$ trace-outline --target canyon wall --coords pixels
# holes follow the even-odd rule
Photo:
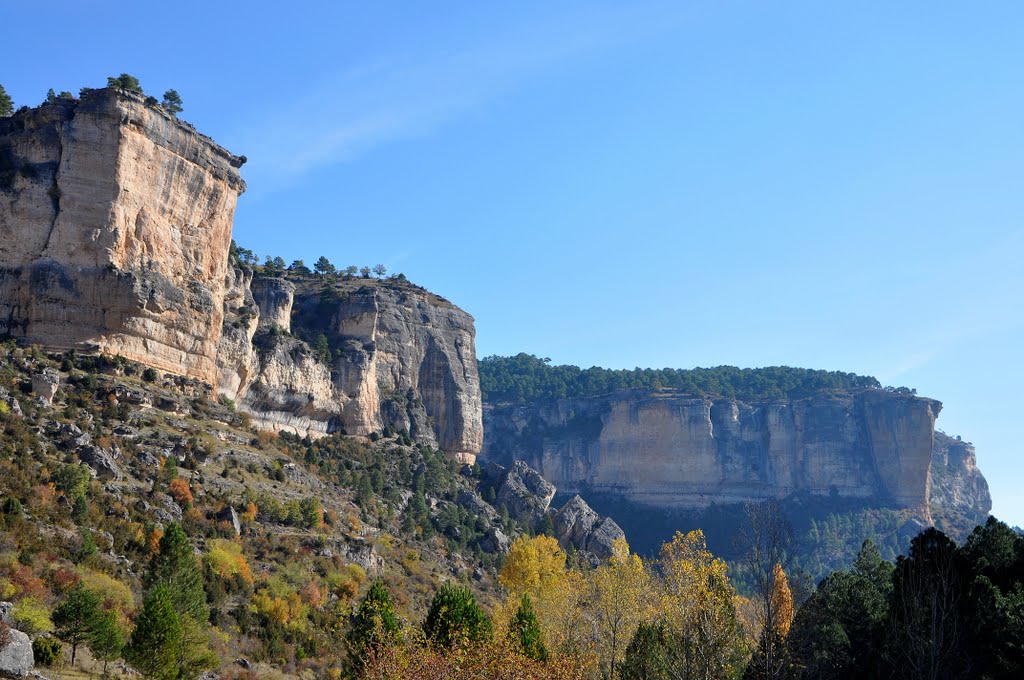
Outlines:
[[[797,492],[877,500],[889,506],[912,508],[927,516],[931,510],[933,466],[937,464],[934,424],[942,405],[935,400],[880,390],[863,390],[851,393],[824,393],[804,398],[746,402],[733,399],[694,397],[671,393],[622,393],[599,398],[550,400],[524,406],[489,404],[485,406],[486,437],[482,456],[501,462],[521,458],[566,493],[613,493],[632,501],[660,507],[695,507],[782,497]],[[950,496],[952,488],[962,489],[960,504],[989,511],[988,489],[973,476],[973,448],[970,456],[958,450],[950,453],[940,472]]]
[[[259,276],[229,259],[234,208],[245,186],[238,172],[245,158],[236,157],[141,95],[110,88],[89,92],[81,100],[61,99],[0,120],[0,333],[53,350],[74,349],[120,355],[164,371],[204,380],[251,415],[255,426],[316,436],[333,432],[367,435],[388,426],[470,461],[482,444],[481,400],[476,366],[473,318],[444,299],[403,281],[304,276]]]
[[[242,161],[160,108],[147,105],[140,95],[106,89],[93,91],[81,101],[61,100],[0,120],[0,333],[53,348],[99,350],[212,382],[223,312],[224,286],[234,207],[245,186],[237,170]]]

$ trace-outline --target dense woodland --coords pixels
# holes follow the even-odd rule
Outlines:
[[[720,396],[750,400],[805,396],[820,391],[846,391],[882,387],[876,378],[841,372],[795,368],[785,366],[745,369],[728,366],[687,369],[649,369],[615,370],[596,367],[584,369],[571,365],[551,365],[550,360],[521,353],[511,357],[489,356],[479,362],[481,389],[485,400],[492,403],[525,403],[538,400],[594,397],[622,390],[655,391],[669,389],[697,396]]]

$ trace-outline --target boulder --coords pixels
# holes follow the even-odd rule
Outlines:
[[[509,549],[511,541],[498,527],[491,527],[480,541],[481,549],[490,554],[506,553]]]
[[[34,659],[31,641],[28,635],[15,629],[9,629],[9,636],[7,644],[0,648],[0,678],[26,678],[32,670],[34,663]]]
[[[47,403],[52,404],[53,399],[56,394],[60,384],[60,374],[51,369],[46,369],[32,376],[32,392]]]
[[[457,504],[465,508],[471,513],[477,516],[482,516],[492,520],[498,515],[493,507],[485,502],[476,492],[461,489],[458,493],[457,498]]]
[[[123,475],[113,456],[96,446],[90,445],[86,445],[78,447],[77,454],[82,463],[88,466],[95,474],[97,478],[106,481],[119,481],[123,479]]]
[[[0,402],[6,405],[9,413],[18,416],[24,415],[23,414],[19,401],[5,389],[0,386]]]
[[[216,518],[218,521],[229,522],[232,526],[236,535],[240,535],[241,531],[241,527],[239,518],[235,510],[231,505],[227,505],[224,509],[217,513]]]
[[[607,560],[614,554],[613,545],[615,540],[625,537],[625,533],[612,518],[608,517],[601,520],[591,532],[586,541],[586,550],[601,560]]]

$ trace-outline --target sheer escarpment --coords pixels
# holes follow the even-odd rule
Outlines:
[[[486,438],[483,455],[498,461],[523,459],[565,492],[611,492],[636,502],[665,507],[694,507],[786,496],[797,492],[869,499],[891,506],[913,508],[928,516],[934,500],[954,499],[959,507],[986,514],[991,505],[986,485],[974,465],[973,449],[936,443],[934,424],[942,405],[935,400],[881,390],[864,390],[851,393],[823,393],[803,398],[748,402],[725,398],[695,397],[671,393],[626,393],[588,399],[547,400],[524,406],[490,404],[485,408]],[[940,489],[933,493],[933,478],[943,480]]]
[[[432,294],[409,285],[369,279],[327,280],[309,276],[295,281],[263,276],[252,280],[238,269],[229,275],[230,289],[221,344],[221,390],[252,415],[261,427],[315,435],[341,431],[351,434],[370,434],[387,426],[467,460],[475,459],[483,440],[480,390],[475,356],[473,319],[469,314]]]
[[[141,96],[108,89],[94,91],[81,101],[62,100],[0,120],[0,332],[56,349],[94,349],[123,356],[163,369],[210,381],[215,377],[216,350],[222,324],[224,283],[234,207],[245,186],[237,170],[240,160],[158,107],[147,106]]]
[[[245,185],[237,171],[243,161],[139,95],[114,89],[89,92],[81,101],[64,99],[0,120],[0,332],[54,350],[87,350],[122,356],[161,370],[205,381],[236,401],[258,427],[316,435],[339,431],[364,435],[389,427],[456,455],[471,459],[482,445],[481,400],[476,366],[473,317],[440,298],[403,281],[301,276],[295,282],[229,266],[233,212]]]

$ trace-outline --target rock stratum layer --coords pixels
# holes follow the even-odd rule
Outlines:
[[[933,500],[953,502],[965,510],[987,513],[991,506],[986,484],[974,464],[973,447],[948,445],[946,436],[937,437],[933,425],[942,405],[935,400],[881,390],[864,390],[853,393],[824,393],[806,398],[745,402],[732,399],[698,398],[673,393],[619,394],[596,398],[552,400],[526,406],[490,405],[485,406],[486,438],[482,455],[497,462],[522,459],[567,493],[614,493],[632,501],[660,507],[692,507],[759,500],[799,492],[876,500],[889,506],[913,508],[929,515]]]
[[[244,162],[142,96],[114,89],[93,90],[80,101],[62,99],[0,121],[0,332],[47,348],[95,351],[123,356],[161,370],[203,380],[251,414],[257,426],[314,435],[340,431],[365,435],[388,426],[454,454],[472,458],[482,444],[481,400],[476,366],[473,318],[445,300],[407,283],[361,279],[335,282],[310,276],[293,282],[279,277],[260,277],[229,262],[233,214],[238,196],[246,189],[237,169]],[[322,334],[330,349],[311,349]]]

